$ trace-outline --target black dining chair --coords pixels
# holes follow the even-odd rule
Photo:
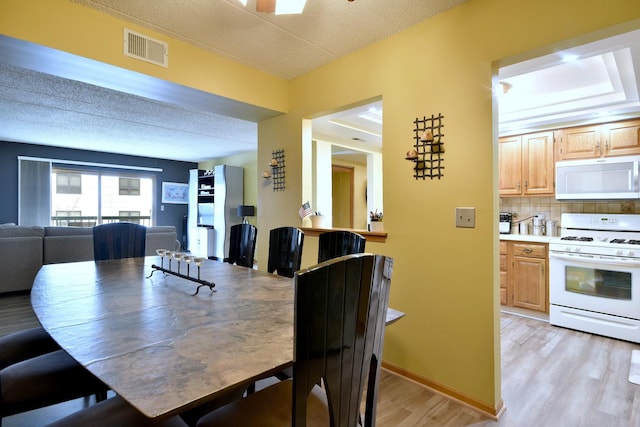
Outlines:
[[[0,370],[15,363],[47,353],[58,350],[60,350],[60,346],[53,339],[42,327],[35,327],[29,329],[15,332],[0,337]]]
[[[105,224],[97,225],[93,227],[94,250],[94,257],[95,261],[145,256],[146,236],[146,227],[142,225],[126,222],[117,222]]]
[[[189,427],[189,425],[178,416],[174,416],[170,418],[157,420],[146,417],[130,405],[120,396],[115,396],[82,410],[74,413],[47,425],[46,427],[158,427]]]
[[[364,253],[366,242],[366,238],[360,234],[344,230],[337,230],[319,234],[318,259],[318,263],[341,256],[358,253]]]
[[[253,267],[257,233],[257,228],[250,224],[245,223],[241,224],[237,224],[230,227],[230,236],[228,257],[224,259],[225,262],[251,268]]]
[[[292,278],[295,272],[300,269],[304,238],[304,232],[296,227],[281,227],[270,230],[268,263],[267,270],[270,273],[276,272],[278,275]]]
[[[2,422],[2,418],[8,416],[68,401],[73,399],[95,395],[97,400],[105,400],[108,387],[94,376],[63,350],[54,350],[10,364],[0,369],[0,426]]]
[[[375,413],[385,325],[393,260],[385,256],[368,254],[352,254],[297,272],[295,276],[294,353],[293,378],[275,384],[205,415],[198,423],[197,427],[266,426],[275,427],[333,426],[338,427],[375,426]],[[364,415],[360,411],[364,402]]]

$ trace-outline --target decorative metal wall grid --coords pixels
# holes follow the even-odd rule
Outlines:
[[[440,179],[443,175],[443,171],[445,168],[443,164],[444,143],[443,139],[444,135],[442,129],[444,126],[442,113],[437,116],[431,115],[431,117],[424,116],[423,119],[416,118],[414,122],[415,156],[407,157],[407,159],[414,162],[414,176],[415,180],[428,178],[432,179],[436,178]]]
[[[285,157],[283,148],[272,152],[272,162],[271,166],[272,170],[273,187],[273,191],[285,191]],[[275,164],[273,164],[273,160],[275,160]]]

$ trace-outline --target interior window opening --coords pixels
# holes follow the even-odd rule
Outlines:
[[[341,108],[335,112],[322,114],[303,123],[303,201],[309,201],[313,211],[324,215],[323,226],[329,228],[349,228],[357,230],[368,230],[369,212],[383,212],[382,167],[382,99],[379,97]]]

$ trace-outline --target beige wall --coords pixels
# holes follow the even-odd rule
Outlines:
[[[257,105],[288,113],[258,124],[259,145],[257,165],[266,165],[274,149],[285,149],[287,161],[287,190],[273,193],[270,184],[256,176],[259,231],[283,225],[301,225],[297,211],[302,201],[301,119],[381,95],[384,102],[384,224],[389,236],[386,243],[367,243],[368,251],[391,255],[395,262],[390,305],[407,313],[407,317],[387,329],[384,354],[385,361],[491,412],[501,403],[498,284],[497,181],[497,140],[491,92],[492,73],[498,61],[518,55],[525,60],[535,48],[541,54],[550,52],[548,46],[640,17],[640,3],[636,0],[562,0],[474,0],[288,82],[171,39],[171,64],[168,70],[123,57],[120,43],[124,22],[65,0],[3,0],[0,4],[0,32],[6,34]],[[437,113],[444,114],[445,169],[443,179],[416,181],[403,154],[411,147],[414,118]],[[454,228],[454,210],[457,205],[476,207],[476,229]],[[258,253],[267,253],[268,233],[258,233]],[[145,28],[143,32],[161,40],[170,39]],[[313,263],[314,255],[306,252],[302,262]],[[318,248],[311,238],[304,251]],[[143,31],[138,25],[125,24],[133,30]],[[640,27],[637,20],[627,29]]]
[[[384,103],[383,149],[384,167],[385,230],[389,233],[387,243],[367,243],[367,250],[389,255],[395,258],[390,305],[407,313],[407,317],[387,329],[384,356],[385,361],[413,373],[428,382],[492,412],[501,403],[497,243],[497,156],[491,86],[496,61],[640,17],[640,1],[615,1],[616,7],[596,1],[571,0],[560,2],[553,0],[472,0],[452,10],[291,81],[289,114],[260,123],[258,164],[267,161],[271,149],[284,146],[294,165],[300,164],[301,119],[381,95]],[[437,113],[444,114],[445,170],[442,180],[415,180],[404,154],[412,145],[414,118]],[[268,215],[258,218],[259,228],[266,229],[285,224],[299,224],[300,190],[295,178],[289,192],[275,195],[264,189],[259,190],[259,205],[269,205]],[[476,207],[476,229],[466,229],[454,227],[454,213],[457,206]],[[306,239],[305,250],[317,247],[315,239]],[[290,168],[290,176],[301,176],[300,168]],[[313,257],[304,255],[303,262],[312,262]],[[266,250],[267,242],[263,240],[259,249]]]

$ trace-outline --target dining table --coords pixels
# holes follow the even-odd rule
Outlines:
[[[294,279],[213,260],[200,260],[199,265],[158,256],[66,263],[44,265],[35,278],[31,293],[31,303],[37,317],[44,328],[71,356],[145,416],[159,419],[173,416],[242,388],[291,366],[293,362]],[[387,319],[388,325],[402,317],[404,313],[390,309]]]

